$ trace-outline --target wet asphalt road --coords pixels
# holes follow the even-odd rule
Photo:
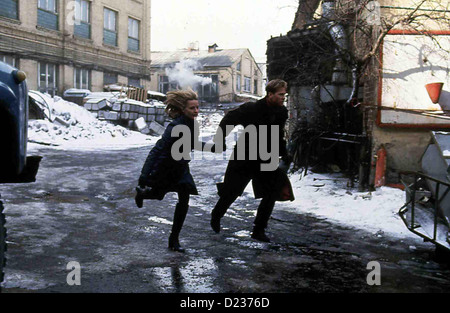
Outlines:
[[[252,197],[244,197],[237,200],[222,221],[223,231],[216,235],[209,227],[209,213],[217,200],[214,186],[224,173],[226,161],[192,161],[191,170],[201,195],[191,198],[191,206],[180,239],[187,251],[183,254],[169,251],[167,245],[176,198],[176,194],[168,194],[163,201],[147,201],[141,210],[134,205],[134,187],[149,148],[137,148],[119,151],[65,152],[42,148],[39,153],[44,156],[36,184],[2,185],[0,191],[6,208],[8,235],[7,265],[3,292],[148,292],[155,293],[204,292],[210,293],[233,292],[259,293],[264,292],[300,293],[305,292],[450,292],[450,269],[448,265],[435,261],[434,245],[410,239],[404,240],[378,236],[362,231],[335,225],[325,219],[283,211],[283,203],[277,203],[267,232],[273,243],[261,243],[249,238],[255,211],[258,204]],[[365,280],[369,272],[367,265],[371,260],[381,263],[381,286],[369,286]],[[65,280],[69,272],[66,267],[71,260],[81,264],[81,286],[69,286]]]

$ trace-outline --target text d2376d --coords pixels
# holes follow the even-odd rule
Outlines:
[[[267,298],[225,298],[224,301],[224,307],[244,308],[248,308],[252,307],[257,308],[265,308],[269,307],[270,303],[269,299]]]

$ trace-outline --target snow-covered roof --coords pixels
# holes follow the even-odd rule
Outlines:
[[[68,88],[65,92],[64,90],[64,97],[71,96],[85,96],[90,94],[91,92],[90,90],[84,89],[80,89],[73,88],[69,89]]]
[[[236,96],[243,98],[247,98],[251,99],[258,100],[262,99],[264,97],[259,97],[254,95],[246,94],[236,94]]]
[[[163,93],[158,92],[154,91],[150,91],[149,89],[148,94],[153,95],[165,97],[166,95]]]
[[[216,52],[209,52],[206,50],[202,51],[194,50],[190,51],[186,50],[172,51],[156,51],[151,53],[152,62],[151,65],[152,68],[162,68],[167,67],[183,60],[189,59],[198,61],[201,66],[206,67],[229,67],[241,57],[245,52],[250,51],[246,48],[239,49],[230,49],[216,50]]]

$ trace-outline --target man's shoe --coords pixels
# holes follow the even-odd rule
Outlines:
[[[140,187],[136,187],[137,194],[136,194],[135,198],[135,202],[138,208],[142,208],[143,206],[143,200],[144,198],[142,193],[142,189]]]
[[[220,218],[216,218],[212,217],[210,223],[211,227],[215,233],[220,233],[221,228],[220,223]]]
[[[260,229],[254,228],[252,233],[251,238],[255,239],[259,241],[266,242],[270,242],[270,240],[265,233],[264,229]]]
[[[184,250],[180,245],[178,238],[173,238],[175,237],[171,236],[169,238],[169,244],[168,248],[173,251],[183,253],[185,252],[185,248]]]

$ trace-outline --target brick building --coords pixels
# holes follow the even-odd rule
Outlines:
[[[150,82],[150,0],[104,0],[100,1],[78,0],[0,0],[0,59],[20,68],[27,73],[28,78],[27,82],[30,89],[61,95],[64,90],[72,88],[87,89],[94,91],[103,91],[104,85],[115,83],[148,87]]]

